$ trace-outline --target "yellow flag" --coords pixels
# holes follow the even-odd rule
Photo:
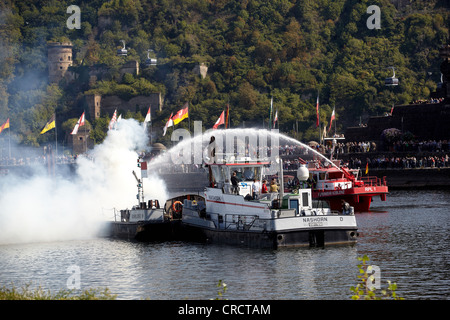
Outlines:
[[[5,129],[10,127],[9,124],[9,117],[6,122],[5,124],[4,122],[4,124],[0,126],[0,133]]]
[[[41,134],[42,134],[54,128],[55,128],[55,114],[53,114],[53,115],[49,121],[47,123],[40,133]]]

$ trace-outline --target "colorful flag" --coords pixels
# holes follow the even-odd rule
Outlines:
[[[369,171],[369,164],[367,161],[366,165],[365,174],[367,175]]]
[[[317,118],[316,121],[316,127],[319,127],[319,95],[317,96],[316,109]]]
[[[0,133],[5,129],[10,127],[9,121],[9,117],[6,122],[1,126],[0,127]]]
[[[277,110],[274,117],[273,126],[274,129],[275,127],[275,125],[278,120]]]
[[[151,122],[151,106],[150,106],[147,113],[145,118],[144,121],[144,129],[146,129],[147,128],[147,124]]]
[[[148,178],[147,169],[147,163],[146,161],[142,161],[141,163],[140,161],[141,173],[141,178]]]
[[[145,123],[151,122],[151,105],[148,109],[148,111],[144,120],[144,124]]]
[[[225,113],[223,110],[220,116],[216,122],[213,127],[213,129],[217,129],[219,125],[221,125],[225,123]]]
[[[394,104],[391,109],[390,114],[391,116],[393,114],[394,106]]]
[[[55,114],[53,114],[51,118],[47,123],[40,133],[41,134],[43,134],[48,131],[54,128],[55,128]]]
[[[331,126],[333,121],[335,118],[335,108],[333,108],[333,109],[330,121],[329,130],[329,131],[331,130]]]
[[[172,121],[173,119],[173,124],[176,125],[183,120],[187,118],[188,118],[188,108],[187,103],[186,103],[184,108],[180,110],[173,116]]]
[[[115,124],[116,124],[117,120],[117,108],[114,112],[109,124],[108,128],[109,130],[113,129]]]
[[[79,127],[83,126],[85,123],[85,114],[84,111],[74,127],[73,131],[70,133],[73,135],[77,134]]]
[[[169,127],[174,125],[174,123],[172,119],[173,114],[172,112],[163,130],[163,136],[165,136],[168,126]]]

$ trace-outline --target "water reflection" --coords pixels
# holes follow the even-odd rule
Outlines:
[[[410,299],[448,299],[450,295],[448,275],[449,258],[448,251],[449,230],[448,209],[450,202],[450,192],[433,191],[407,192],[393,191],[387,202],[374,201],[373,211],[356,215],[360,235],[359,242],[353,246],[303,249],[289,248],[277,250],[252,249],[178,242],[162,243],[141,243],[104,239],[43,243],[7,245],[0,246],[0,286],[13,284],[17,287],[28,283],[55,291],[67,288],[67,268],[72,265],[79,265],[81,273],[81,289],[107,287],[121,299],[213,299],[217,297],[217,282],[222,279],[228,286],[226,299],[349,299],[351,293],[348,289],[357,283],[358,278],[357,257],[367,254],[371,263],[380,267],[383,287],[388,279],[398,283],[398,295]]]

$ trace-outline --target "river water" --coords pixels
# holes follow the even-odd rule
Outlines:
[[[141,243],[101,238],[85,240],[58,242],[0,245],[0,286],[21,286],[28,283],[33,287],[40,286],[53,292],[68,288],[68,282],[75,267],[79,287],[83,289],[108,287],[120,299],[150,299],[154,300],[191,299],[213,299],[219,296],[217,285],[220,279],[226,283],[228,289],[224,297],[231,300],[274,299],[351,299],[350,287],[357,284],[358,268],[357,256],[368,255],[372,264],[378,266],[381,272],[381,287],[386,287],[388,279],[398,284],[397,293],[406,299],[431,299],[446,300],[450,298],[449,261],[449,225],[450,191],[391,191],[386,202],[374,199],[371,213],[356,214],[360,237],[358,243],[353,246],[299,249],[262,250],[181,242],[155,243]],[[70,281],[69,286],[78,283]]]

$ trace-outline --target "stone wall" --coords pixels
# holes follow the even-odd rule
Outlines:
[[[383,130],[390,128],[396,128],[405,132],[411,132],[420,140],[445,140],[450,138],[450,133],[448,129],[450,126],[450,105],[443,103],[427,103],[423,104],[416,104],[395,106],[392,115],[377,117],[370,117],[367,126],[359,127],[350,127],[346,129],[345,135],[346,141],[379,141]]]
[[[145,115],[149,107],[151,107],[152,112],[157,110],[161,111],[163,103],[161,93],[155,93],[148,96],[137,96],[132,98],[128,101],[124,100],[117,96],[86,95],[86,102],[88,107],[90,119],[96,119],[106,114],[111,117],[115,110],[117,109],[119,114],[129,111],[134,112],[141,111]]]
[[[85,151],[93,148],[94,144],[93,140],[89,138],[90,131],[91,130],[86,128],[86,126],[81,126],[83,127],[80,127],[77,134],[73,135],[69,134],[69,143],[71,143],[72,149],[72,153],[73,155],[86,153],[85,152]]]

